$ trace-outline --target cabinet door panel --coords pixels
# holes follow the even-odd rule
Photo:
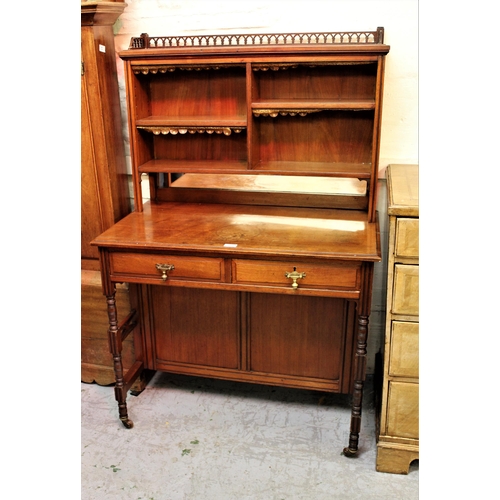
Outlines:
[[[252,294],[250,302],[249,319],[250,363],[252,371],[337,380],[341,378],[345,340],[343,332],[347,324],[345,301],[339,299],[332,299],[320,297],[297,297],[285,295]]]
[[[239,368],[239,300],[236,292],[170,287],[152,287],[152,303],[154,319],[154,339],[157,359],[162,361],[228,368]]]

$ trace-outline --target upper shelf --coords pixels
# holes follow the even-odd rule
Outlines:
[[[327,100],[321,99],[300,99],[294,100],[275,99],[271,100],[260,100],[251,104],[252,112],[254,116],[270,116],[274,117],[287,114],[292,115],[298,114],[304,116],[310,113],[318,112],[326,110],[370,110],[375,108],[375,99],[354,99],[350,100],[344,99]]]
[[[136,120],[135,124],[137,128],[157,135],[165,135],[170,134],[175,135],[180,134],[211,133],[222,134],[227,136],[233,133],[239,133],[246,128],[247,124],[246,116],[220,116],[216,117],[204,116],[191,116],[165,117],[153,116]]]

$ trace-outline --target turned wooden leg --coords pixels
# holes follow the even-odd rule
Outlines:
[[[117,312],[115,297],[115,292],[111,295],[106,295],[109,322],[108,337],[110,351],[113,357],[113,364],[115,376],[115,398],[118,403],[119,417],[123,424],[127,428],[133,428],[133,423],[128,417],[126,399],[126,391],[124,382],[123,371],[122,358],[121,354],[122,350],[122,344],[121,333],[118,327]]]
[[[359,435],[361,424],[362,404],[364,383],[366,376],[366,365],[368,321],[368,316],[359,316],[358,321],[357,343],[354,364],[354,386],[351,413],[351,421],[349,443],[348,447],[344,448],[343,452],[345,456],[352,457],[357,455],[358,447]]]

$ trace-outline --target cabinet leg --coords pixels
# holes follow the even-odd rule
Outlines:
[[[115,376],[115,398],[118,403],[119,417],[123,424],[127,428],[133,428],[133,423],[128,417],[126,398],[126,390],[124,382],[123,366],[121,353],[122,351],[122,344],[121,333],[118,327],[117,313],[115,293],[111,295],[106,296],[107,302],[107,308],[109,321],[108,338],[110,351],[113,357],[113,364]]]
[[[353,457],[357,455],[358,450],[359,434],[361,426],[362,403],[364,383],[366,376],[366,355],[368,324],[368,316],[362,316],[360,315],[358,319],[358,326],[356,352],[354,363],[354,385],[351,412],[351,420],[349,441],[349,445],[343,451],[344,455],[348,457]]]

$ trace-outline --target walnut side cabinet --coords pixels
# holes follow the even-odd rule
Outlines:
[[[389,233],[387,312],[386,324],[380,426],[380,431],[377,447],[377,462],[376,467],[379,472],[408,473],[411,462],[419,458],[419,284],[419,220],[418,165],[390,165],[387,169],[387,181]]]
[[[132,38],[129,49],[120,53],[125,65],[135,204],[134,211],[92,241],[99,249],[103,288],[109,315],[109,337],[116,378],[115,392],[120,419],[126,428],[134,426],[128,414],[126,395],[134,380],[146,369],[240,381],[352,394],[351,425],[345,455],[357,454],[366,363],[366,350],[374,263],[381,260],[379,225],[375,211],[385,57],[390,48],[383,43],[383,28],[368,32],[151,37],[146,34]],[[117,283],[138,283],[140,290],[137,305],[122,322],[118,321],[115,293]],[[122,344],[129,333],[134,337],[136,361],[130,369],[123,369]],[[141,175],[149,177],[150,202],[143,201]]]

